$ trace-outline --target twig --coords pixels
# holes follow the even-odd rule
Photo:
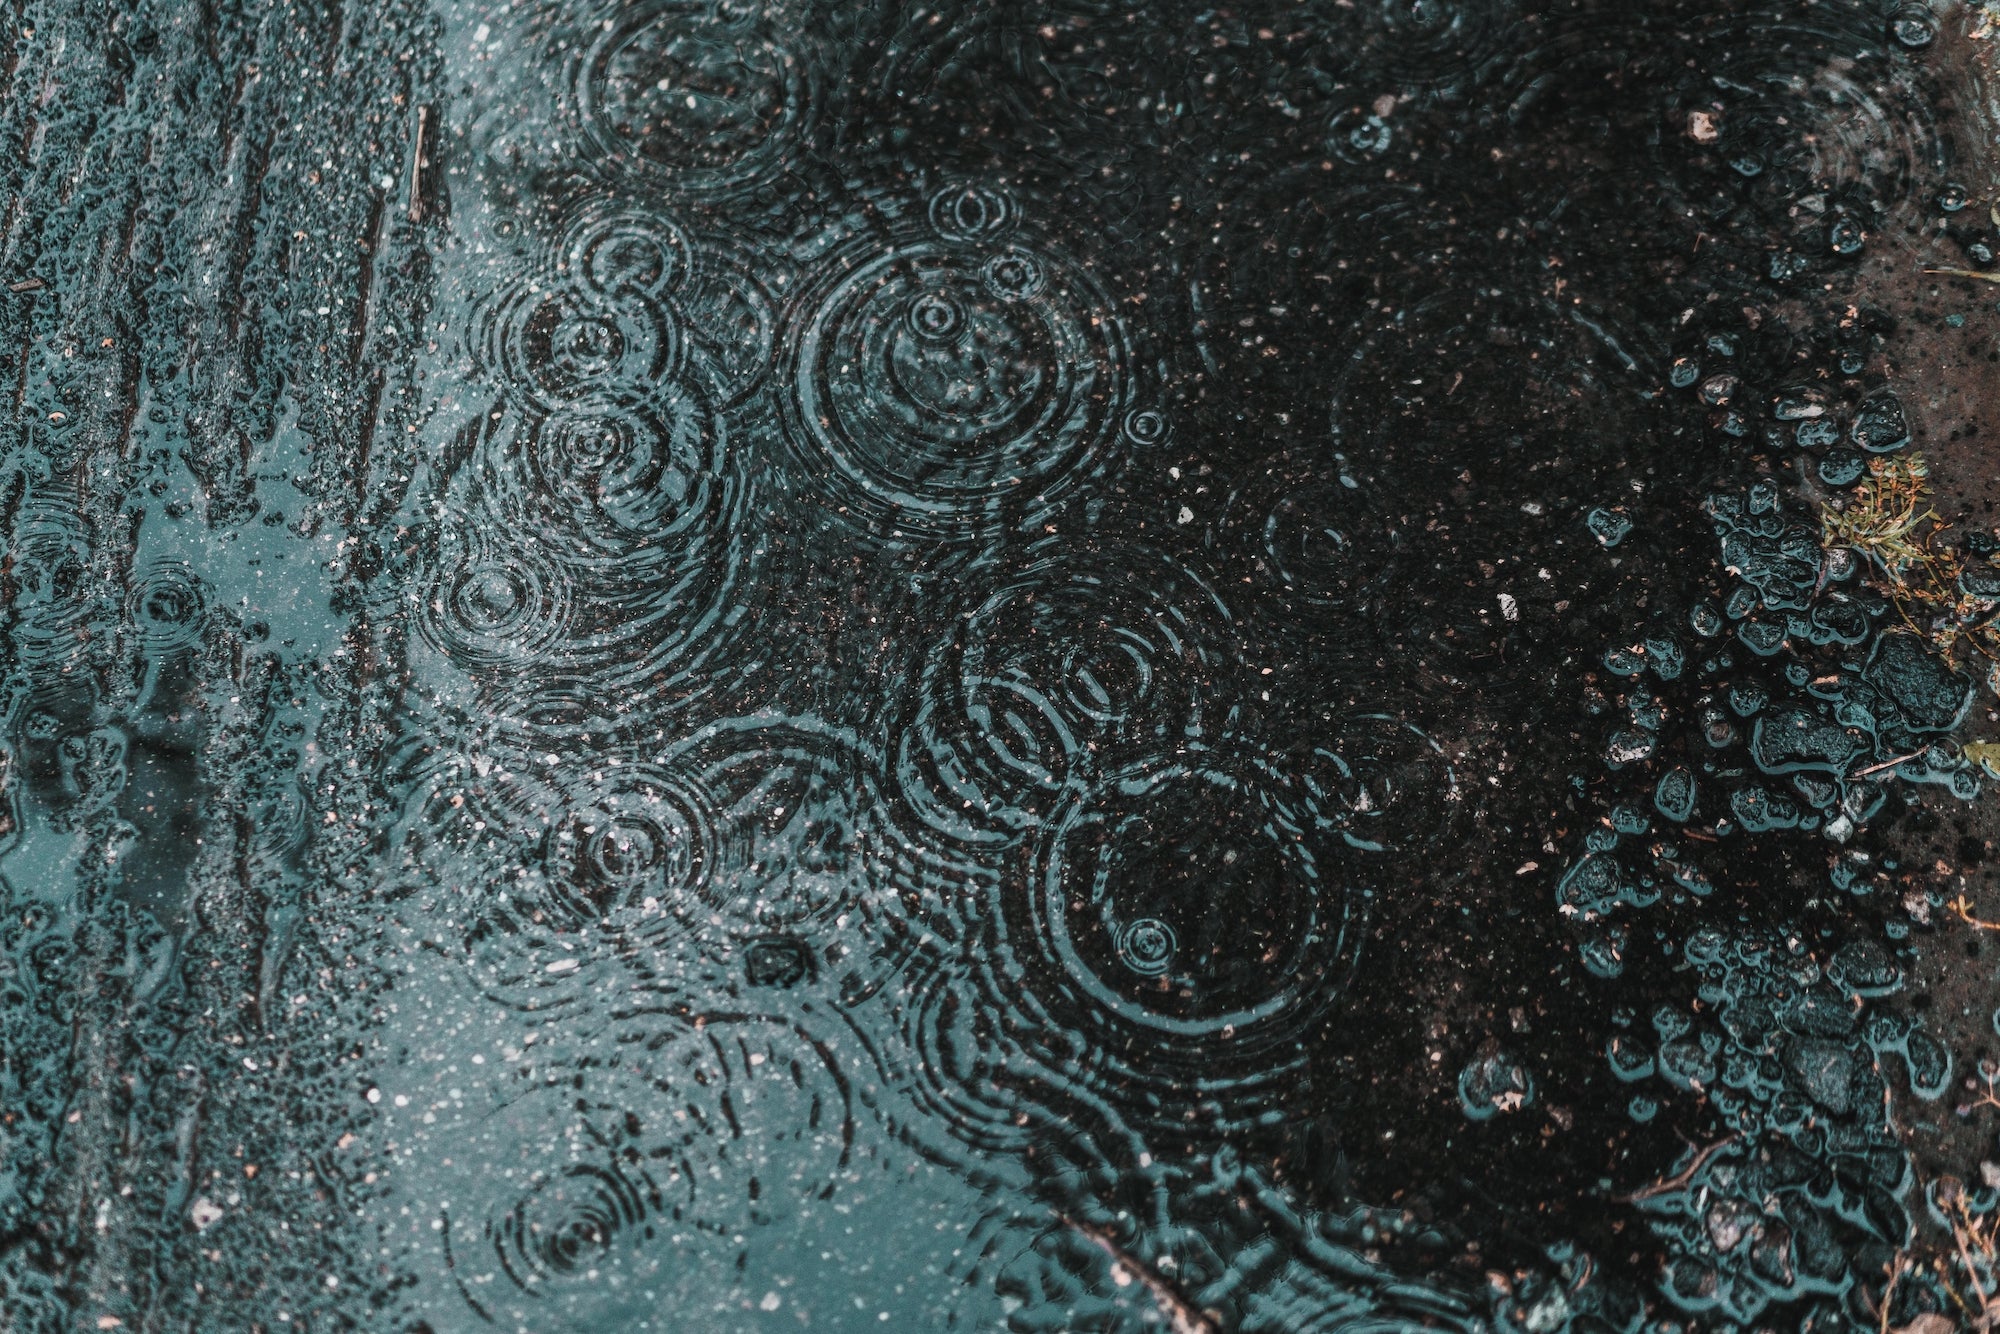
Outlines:
[[[1177,1286],[1151,1266],[1120,1246],[1107,1232],[1059,1213],[1056,1217],[1063,1225],[1092,1244],[1141,1283],[1151,1294],[1174,1334],[1220,1334],[1217,1324],[1206,1312],[1198,1311]]]
[[[1990,1320],[1992,1313],[1992,1295],[1987,1292],[1981,1283],[1967,1244],[1965,1231],[1956,1220],[1952,1220],[1951,1227],[1954,1241],[1967,1271],[1968,1280],[1980,1303],[1982,1315]],[[1962,1195],[1956,1204],[1961,1215],[1966,1213]]]
[[[1981,1062],[1979,1073],[1986,1089],[1975,1101],[1960,1104],[1956,1110],[1962,1116],[1968,1116],[1981,1107],[1992,1107],[2000,1111],[2000,1096],[1996,1096],[1996,1082],[2000,1082],[2000,1071],[1986,1062]]]
[[[2000,273],[1953,268],[1927,268],[1921,271],[1928,274],[1974,279],[1990,283],[2000,284]]]
[[[1987,921],[1977,917],[1971,912],[1971,904],[1965,895],[1961,894],[1948,905],[1961,920],[1978,930],[1987,931],[2000,931],[2000,922]]]
[[[1887,1081],[1886,1073],[1882,1069],[1879,1055],[1872,1063],[1876,1073],[1883,1077],[1882,1094],[1884,1121],[1890,1131],[1900,1139],[1904,1132],[1895,1120],[1895,1101],[1893,1088]]]
[[[1889,1313],[1891,1302],[1903,1269],[1907,1262],[1907,1252],[1899,1251],[1891,1263],[1884,1267],[1890,1270],[1879,1308],[1879,1326],[1880,1334],[1889,1334]]]
[[[1945,1293],[1965,1314],[1969,1320],[1976,1321],[1980,1318],[1971,1308],[1947,1278],[1942,1285]],[[1943,1274],[1943,1266],[1941,1262],[1934,1262],[1934,1268]]]
[[[1903,755],[1854,772],[1848,775],[1849,780],[1864,777],[1886,769],[1894,768],[1910,760],[1920,757],[1924,752],[1920,751]]]
[[[415,132],[406,206],[408,220],[413,223],[420,221],[423,214],[423,205],[420,188],[423,170],[426,165],[425,148],[429,126],[430,106],[423,105],[418,108],[418,118]]]
[[[39,290],[45,286],[44,280],[39,277],[30,277],[9,284],[8,290],[13,293],[21,293]]]
[[[1658,1181],[1624,1196],[1613,1197],[1622,1203],[1637,1203],[1683,1187],[1718,1153],[1739,1141],[1741,1134],[1733,1133],[1701,1150],[1687,1167],[1673,1177]]]

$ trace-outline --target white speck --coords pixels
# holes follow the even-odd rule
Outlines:
[[[1192,522],[1195,516],[1191,508],[1184,506],[1179,509],[1177,517],[1177,523],[1181,525],[1185,525]]]
[[[407,1095],[399,1095],[394,1096],[393,1102],[395,1106],[400,1108],[408,1106],[410,1101]]]
[[[1571,1311],[1566,1297],[1560,1290],[1551,1293],[1526,1312],[1522,1319],[1529,1334],[1547,1334],[1563,1325]],[[1503,1111],[1514,1110],[1502,1106]],[[1519,1094],[1515,1095],[1510,1095],[1518,1100]]]
[[[206,1197],[197,1197],[190,1210],[190,1219],[198,1230],[204,1230],[223,1216],[223,1209]]]
[[[365,1096],[366,1101],[372,1104],[379,1103],[382,1095],[379,1088],[371,1088],[366,1091]]]
[[[560,974],[575,970],[580,966],[580,961],[574,957],[553,962],[546,967],[546,972],[550,974]]]
[[[772,1291],[765,1294],[759,1303],[760,1309],[767,1312],[774,1312],[780,1308],[782,1299],[776,1292]]]
[[[1541,516],[1545,511],[1545,507],[1538,501],[1529,501],[1521,504],[1521,510],[1531,516]]]
[[[1519,611],[1517,601],[1511,594],[1501,593],[1498,597],[1499,604],[1505,619],[1509,621],[1519,621]]]
[[[476,44],[483,44],[488,40],[491,30],[488,24],[482,23],[477,27],[472,35],[472,41]]]

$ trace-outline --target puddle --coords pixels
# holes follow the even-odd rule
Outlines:
[[[285,10],[34,2],[8,38],[0,345],[15,408],[0,465],[0,1305],[13,1329],[1341,1331],[1951,1330],[1997,1312],[1992,856],[2000,732],[2000,483],[1981,444],[1997,360],[1991,3],[1509,3],[842,5],[823,0],[402,0]]]

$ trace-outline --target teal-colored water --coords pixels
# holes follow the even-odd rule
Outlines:
[[[1991,979],[1976,918],[1991,780],[1964,752],[1994,705],[1983,664],[1897,612],[1878,569],[1821,545],[1820,506],[1967,429],[1918,367],[1938,322],[1909,311],[1911,273],[1993,265],[1981,9],[1940,3],[1264,0],[1248,6],[695,0],[216,4],[25,0],[8,14],[0,124],[0,379],[13,394],[0,480],[0,1329],[894,1331],[1876,1330],[1967,1318],[1996,1275],[1950,1236],[1993,1212]],[[1961,525],[1960,633],[2000,607],[1982,511]],[[1993,337],[1976,277],[1954,287],[1954,335]],[[1987,998],[1963,1024],[1936,979]]]

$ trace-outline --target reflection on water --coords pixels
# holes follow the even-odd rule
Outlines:
[[[1990,995],[1980,1001],[1989,774],[1974,748],[1996,705],[1978,643],[2000,602],[1974,412],[1993,338],[1987,5],[1366,0],[1239,7],[720,0],[383,0],[298,10],[34,0],[9,31],[1,350],[16,406],[0,471],[0,1322],[17,1329],[1530,1331],[1973,1329],[1995,1290]],[[1902,545],[1949,504],[1951,598],[1913,605],[1900,572],[1948,553]]]

